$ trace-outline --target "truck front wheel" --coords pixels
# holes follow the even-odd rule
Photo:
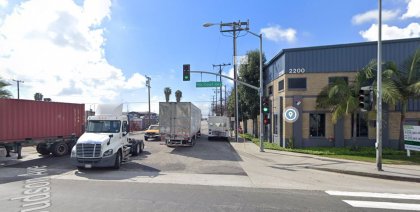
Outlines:
[[[121,166],[121,153],[122,152],[118,151],[116,157],[114,167],[115,169],[119,169]]]
[[[52,154],[55,156],[61,156],[65,155],[69,153],[69,149],[68,145],[64,142],[57,142],[52,145]]]

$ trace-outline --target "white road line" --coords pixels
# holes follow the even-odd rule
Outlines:
[[[405,210],[411,210],[415,211],[420,210],[420,204],[399,203],[385,202],[364,201],[344,200],[342,200],[345,202],[354,207],[370,208],[383,209]]]
[[[420,200],[420,195],[399,194],[387,193],[381,193],[361,192],[354,192],[336,191],[324,191],[330,195],[337,196],[342,196],[361,197],[381,198],[398,199],[405,199],[416,200]]]

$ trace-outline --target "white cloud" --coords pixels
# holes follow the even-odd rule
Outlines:
[[[8,4],[8,0],[0,0],[0,7],[6,7]]]
[[[296,36],[297,32],[295,29],[291,28],[283,29],[279,26],[278,25],[276,26],[268,27],[266,28],[262,28],[260,31],[266,38],[273,41],[278,42],[282,41],[293,42],[296,40]]]
[[[400,28],[396,26],[391,26],[384,24],[382,26],[382,40],[398,39],[416,37],[420,37],[420,24],[416,23],[412,23],[410,24],[404,28]],[[360,31],[359,34],[365,39],[369,41],[376,41],[378,38],[378,25],[376,24],[372,24],[370,28],[364,31]]]
[[[35,92],[40,92],[54,101],[85,102],[99,102],[115,100],[126,89],[134,89],[144,87],[145,77],[137,73],[128,78],[124,74],[122,70],[109,64],[105,57],[104,47],[105,43],[104,30],[100,23],[111,17],[111,1],[86,0],[81,7],[71,0],[61,0],[59,4],[54,0],[30,0],[17,5],[10,14],[8,14],[0,25],[0,72],[3,78],[12,78],[24,80],[24,89],[21,89],[21,97],[32,99]]]
[[[409,0],[408,3],[407,7],[407,11],[406,13],[402,15],[402,19],[413,18],[420,18],[420,1],[418,0]]]
[[[227,72],[223,72],[222,74],[229,77],[234,78],[234,69],[232,68]],[[224,79],[224,81],[229,83],[229,84],[233,85],[233,81],[229,79]]]
[[[352,19],[352,23],[356,25],[362,24],[368,22],[377,21],[378,19],[378,10],[371,10],[364,13],[355,15]],[[401,12],[398,10],[382,10],[382,21],[387,21],[395,19],[399,14]]]

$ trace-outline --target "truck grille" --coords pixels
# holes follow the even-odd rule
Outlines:
[[[79,158],[96,158],[101,156],[101,144],[77,144],[76,147],[76,156]]]

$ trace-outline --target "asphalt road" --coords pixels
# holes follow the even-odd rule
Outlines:
[[[166,211],[261,211],[356,211],[382,211],[377,209],[367,209],[355,208],[345,203],[338,198],[321,191],[314,191],[271,189],[205,186],[164,184],[148,184],[125,182],[118,183],[101,181],[58,180],[50,179],[50,197],[42,200],[50,201],[50,205],[43,210],[50,211]],[[11,192],[12,185],[0,186],[3,192],[0,196],[2,211],[9,212],[33,208],[33,206],[24,206],[23,182],[16,182],[12,184],[19,184]],[[10,200],[10,199],[22,197],[21,199]]]

